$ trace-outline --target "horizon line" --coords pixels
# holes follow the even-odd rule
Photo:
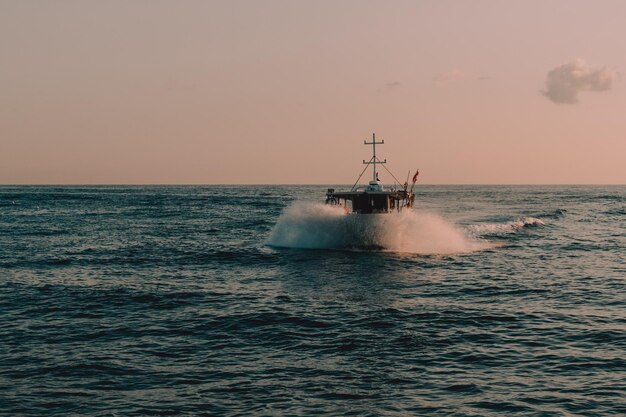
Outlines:
[[[300,186],[304,185],[313,186],[326,186],[330,185],[337,186],[353,186],[348,183],[158,183],[153,183],[0,183],[0,187],[39,186],[137,186]],[[422,183],[415,186],[431,186],[526,186],[626,186],[626,183]]]

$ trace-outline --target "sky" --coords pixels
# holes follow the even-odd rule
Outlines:
[[[420,168],[420,184],[626,184],[626,1],[434,1],[298,0],[159,1],[155,0],[91,1],[0,0],[0,184],[352,184],[372,151],[362,143],[374,133],[386,142],[376,152],[399,179]],[[393,181],[383,169],[380,180]]]

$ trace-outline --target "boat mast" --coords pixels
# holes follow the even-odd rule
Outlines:
[[[367,163],[364,159],[362,163],[367,164],[373,163],[373,177],[372,181],[377,181],[376,165],[377,161],[375,150],[376,144],[384,144],[384,140],[377,142],[375,137],[375,133],[373,133],[373,138],[372,142],[363,141],[365,145],[372,145],[373,149],[373,155],[371,159]],[[379,164],[384,164],[386,163],[386,159],[383,161],[378,161]]]

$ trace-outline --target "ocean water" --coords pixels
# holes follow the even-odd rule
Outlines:
[[[327,186],[280,186],[28,187],[0,186],[0,415],[199,415],[222,416],[280,415],[383,416],[593,416],[626,415],[626,186],[418,186],[415,211],[397,215],[358,218],[321,205]]]

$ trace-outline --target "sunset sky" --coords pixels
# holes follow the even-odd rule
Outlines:
[[[0,184],[108,184],[353,183],[371,151],[362,144],[374,132],[387,143],[378,152],[396,175],[405,179],[407,171],[419,168],[422,184],[503,184],[626,183],[626,1],[232,1],[54,1],[0,0]],[[383,170],[380,180],[391,181]]]

